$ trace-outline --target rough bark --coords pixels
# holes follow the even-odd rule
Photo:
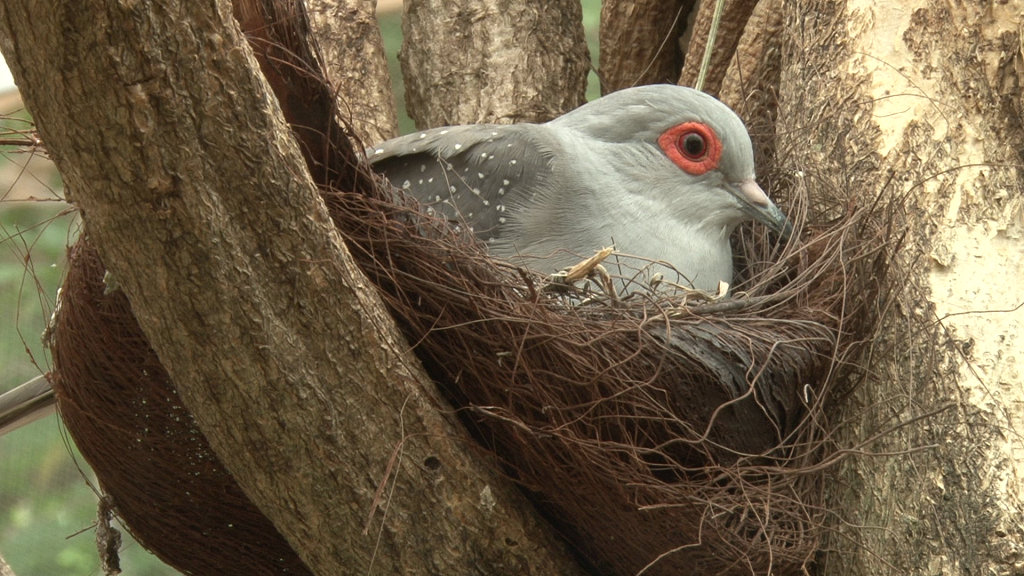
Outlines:
[[[716,36],[710,63],[703,90],[711,95],[718,95],[722,81],[735,54],[736,49],[748,20],[759,0],[726,0],[721,14],[719,27]],[[697,80],[711,26],[716,3],[709,0],[701,3],[690,33],[690,40],[686,48],[686,59],[678,83],[685,86],[694,86]]]
[[[751,14],[719,90],[718,97],[737,112],[744,120],[753,143],[758,166],[763,167],[777,165],[776,154],[777,149],[776,130],[778,119],[778,89],[781,70],[780,50],[783,34],[783,0],[760,0]],[[759,177],[763,185],[772,185],[773,172],[760,172]]]
[[[419,128],[456,124],[536,122],[549,120],[581,105],[585,100],[586,77],[590,62],[582,25],[582,9],[578,0],[526,0],[518,2],[503,0],[409,0],[404,4],[403,25],[404,40],[400,56],[405,83],[407,110]]]
[[[125,292],[144,331],[220,459],[316,574],[572,574],[578,571],[518,492],[475,456],[459,429],[443,417],[444,404],[415,362],[375,294],[353,264],[329,218],[277,106],[225,2],[11,1],[0,4],[0,45],[50,151],[117,286]]]
[[[602,95],[633,86],[660,83],[677,83],[683,63],[683,56],[680,40],[696,4],[696,0],[605,0],[601,6],[599,69]]]
[[[868,361],[873,376],[846,404],[850,425],[841,429],[842,442],[850,446],[882,430],[889,433],[866,448],[877,455],[850,458],[830,485],[832,506],[842,518],[823,563],[823,574],[1018,574],[1024,550],[1024,492],[1019,465],[1024,455],[1024,387],[1020,378],[1022,312],[1013,310],[1024,300],[1024,241],[1021,234],[1021,154],[1024,144],[1020,112],[1020,3],[915,1],[902,2],[787,0],[779,134],[795,161],[790,165],[813,185],[839,185],[861,190],[866,202],[878,195],[889,202],[906,197],[908,242],[903,267],[906,296],[897,304],[898,314]]]
[[[762,93],[770,91],[774,94],[780,71],[779,53],[783,21],[782,0],[760,0],[749,18],[721,84],[718,98],[740,113],[747,121],[749,126],[750,120],[764,115],[771,116],[774,124],[774,109],[764,110]]]
[[[383,39],[375,15],[376,0],[309,0],[307,9],[314,35],[319,41],[329,78],[339,94],[345,94],[342,116],[353,129],[357,138],[366,146],[398,136],[397,112]]]

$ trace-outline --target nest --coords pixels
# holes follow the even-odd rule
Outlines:
[[[305,98],[281,97],[288,118],[302,118],[307,129],[295,132],[307,151],[328,151],[326,156],[306,157],[336,225],[361,268],[377,288],[426,369],[453,402],[471,434],[532,497],[537,506],[595,571],[608,574],[794,574],[811,562],[829,520],[821,494],[826,464],[835,460],[830,421],[834,399],[858,381],[860,346],[871,336],[890,286],[885,274],[894,249],[891,212],[833,192],[810,194],[800,179],[788,182],[784,204],[797,221],[800,239],[782,248],[752,227],[740,232],[741,280],[727,300],[691,303],[669,297],[578,300],[543,291],[544,278],[489,260],[481,247],[443,222],[427,218],[362,165],[334,116],[330,89],[306,75],[271,85],[306,90]],[[133,535],[164,560],[187,574],[300,574],[309,572],[273,526],[244,495],[210,450],[139,329],[121,292],[104,293],[102,265],[85,234],[73,252],[52,345],[60,410],[68,428]],[[268,76],[294,73],[317,58],[292,45],[275,58],[303,58],[304,66],[263,68]]]
[[[501,460],[509,474],[533,493],[535,502],[600,574],[794,574],[812,559],[828,519],[821,500],[822,468],[832,455],[829,400],[851,387],[861,373],[855,362],[862,343],[871,335],[887,285],[885,273],[893,243],[889,216],[867,207],[851,209],[829,225],[806,230],[804,242],[787,246],[780,255],[772,242],[748,229],[741,240],[746,278],[729,299],[694,305],[681,304],[680,298],[597,299],[574,307],[538,288],[544,280],[496,265],[457,234],[385,196],[333,192],[324,198],[364,271],[378,287],[432,377],[446,390],[476,438]],[[812,206],[808,199],[794,196],[789,206]],[[818,202],[815,210],[836,211],[837,204]],[[822,218],[806,210],[802,220]]]
[[[97,475],[102,490],[108,494],[119,517],[141,543],[170,565],[187,574],[217,574],[245,576],[259,574],[311,574],[270,521],[250,501],[217,458],[189,412],[183,406],[167,374],[134,317],[123,291],[109,289],[104,283],[105,268],[89,238],[83,235],[70,251],[68,272],[61,293],[57,323],[50,342],[55,367],[50,376],[63,422]]]

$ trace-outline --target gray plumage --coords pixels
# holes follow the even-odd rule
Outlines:
[[[393,139],[366,150],[371,164],[394,184],[419,199],[426,209],[470,229],[486,243],[492,255],[548,274],[574,264],[613,242],[618,253],[669,263],[682,277],[667,273],[666,278],[713,292],[721,281],[732,282],[732,253],[728,237],[740,222],[751,219],[761,220],[779,233],[788,233],[787,220],[755,184],[752,145],[743,123],[728,107],[712,97],[689,88],[657,84],[614,92],[546,124],[477,125],[436,128]],[[688,121],[707,125],[721,142],[721,156],[714,169],[698,175],[687,173],[671,160],[658,141],[667,131]],[[617,261],[626,265],[617,272],[627,276],[648,262],[626,256]],[[658,264],[653,271],[668,272],[670,268]]]

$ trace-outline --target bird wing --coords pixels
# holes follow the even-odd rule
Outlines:
[[[393,185],[418,199],[428,213],[436,214],[459,225],[465,225],[482,240],[490,242],[501,239],[503,230],[509,230],[523,206],[535,202],[552,174],[552,143],[545,142],[545,126],[524,124],[520,125],[479,125],[439,128],[415,133],[387,141],[367,150],[367,156],[375,170],[386,175]]]

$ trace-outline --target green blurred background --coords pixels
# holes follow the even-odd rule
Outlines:
[[[59,176],[47,159],[0,146],[0,394],[48,369],[48,358],[41,344],[41,335],[52,312],[54,301],[66,264],[65,250],[77,236],[78,219],[61,200],[63,192]],[[91,526],[96,518],[95,478],[56,418],[48,417],[0,438],[0,554],[18,576],[88,575],[101,573]],[[415,130],[404,110],[404,97],[396,55],[401,43],[399,2],[381,2],[378,15],[390,61],[403,134]],[[178,574],[126,536],[121,556],[124,573],[134,576],[174,575]],[[29,127],[17,93],[0,94],[0,123],[5,130],[23,130]],[[601,1],[584,0],[584,21],[593,61],[597,62],[597,31]],[[592,72],[588,97],[597,98],[598,83]]]

